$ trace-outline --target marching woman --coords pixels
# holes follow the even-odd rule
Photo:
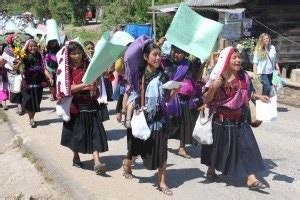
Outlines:
[[[6,102],[9,98],[8,85],[7,73],[6,70],[4,66],[6,61],[3,59],[1,55],[0,56],[0,104],[2,104],[4,110],[8,110],[8,106],[7,106]]]
[[[6,54],[14,59],[13,63],[7,62],[5,63],[4,67],[6,68],[8,81],[9,85],[9,98],[11,103],[13,103],[17,104],[18,109],[17,114],[22,115],[26,114],[25,113],[24,107],[23,109],[21,105],[22,104],[21,83],[22,79],[21,70],[21,60],[15,57],[13,52],[15,47],[14,44],[15,36],[11,34],[6,37],[6,42],[7,46],[4,48],[4,52],[3,55]]]
[[[220,56],[218,62],[223,63],[221,75],[215,81],[209,81],[204,90],[204,99],[213,114],[212,125],[213,145],[202,145],[201,159],[201,163],[208,166],[207,176],[210,180],[218,182],[220,179],[215,170],[221,171],[223,175],[234,177],[247,177],[247,184],[250,189],[263,189],[267,186],[261,182],[256,178],[255,173],[262,171],[265,169],[261,154],[253,133],[248,121],[248,113],[249,115],[248,103],[250,99],[258,99],[268,103],[269,99],[268,96],[264,96],[256,93],[253,87],[250,79],[246,72],[242,70],[241,65],[242,62],[240,52],[232,47],[227,47],[221,52],[222,56]]]
[[[158,45],[148,41],[143,48],[142,54],[145,64],[140,70],[138,81],[139,88],[133,88],[133,90],[137,92],[139,97],[134,100],[134,108],[138,113],[140,109],[143,109],[148,126],[151,132],[150,137],[144,141],[133,137],[127,138],[128,146],[128,157],[123,162],[124,175],[131,175],[131,169],[132,163],[135,158],[135,156],[140,155],[146,168],[149,170],[156,170],[158,167],[158,176],[159,182],[158,187],[160,191],[167,195],[173,195],[172,191],[167,187],[166,180],[167,154],[167,145],[169,129],[169,121],[165,104],[169,98],[172,98],[176,92],[175,90],[170,93],[166,90],[162,89],[162,84],[168,80],[167,76],[160,67],[161,51]],[[135,45],[134,41],[131,45]],[[126,59],[126,51],[125,53],[125,61]],[[127,132],[127,137],[130,136]]]
[[[179,90],[177,95],[172,101],[168,103],[168,111],[171,117],[172,127],[170,138],[180,140],[178,155],[190,160],[191,156],[187,154],[185,146],[188,144],[192,144],[194,143],[192,135],[198,115],[198,111],[197,108],[200,101],[195,102],[194,97],[197,92],[196,84],[197,80],[198,69],[200,68],[200,63],[198,65],[189,61],[186,57],[187,57],[187,53],[180,49],[172,45],[172,53],[173,65],[169,66],[166,68],[172,80],[177,81],[185,83]]]
[[[100,162],[99,153],[108,151],[108,146],[106,133],[99,113],[99,104],[97,100],[99,96],[99,89],[96,81],[92,84],[86,84],[81,81],[87,68],[89,62],[82,46],[78,43],[74,41],[70,41],[66,45],[59,53],[63,54],[64,61],[62,60],[57,71],[57,97],[59,102],[67,96],[73,95],[72,102],[70,108],[70,115],[71,117],[69,121],[64,121],[62,132],[61,145],[68,147],[74,152],[73,161],[73,166],[82,168],[83,164],[80,160],[79,153],[88,154],[93,154],[94,164],[94,170],[96,174],[103,174],[106,170],[106,165]]]
[[[60,48],[58,41],[55,39],[56,40],[52,40],[48,41],[46,48],[46,53],[44,59],[46,67],[46,71],[45,72],[50,79],[49,78],[50,86],[50,93],[51,93],[50,97],[50,101],[55,101],[56,91],[56,72],[58,65],[56,55]]]
[[[36,123],[34,119],[36,112],[40,112],[40,105],[42,98],[43,90],[42,83],[45,79],[45,71],[43,63],[42,56],[38,51],[37,43],[33,39],[29,39],[26,43],[24,47],[25,53],[28,55],[23,59],[24,69],[24,78],[25,82],[22,91],[22,97],[23,95],[22,103],[25,107],[28,113],[31,128],[36,128]]]
[[[100,96],[99,94],[98,102],[100,103],[99,108],[101,120],[103,122],[109,120],[109,112],[107,106],[107,101],[106,94],[103,93],[106,93],[105,82],[104,84],[103,76],[100,76],[99,79],[99,87],[98,85]],[[95,48],[94,43],[91,41],[85,41],[84,44],[83,44],[86,50],[89,57],[92,58],[94,54]]]

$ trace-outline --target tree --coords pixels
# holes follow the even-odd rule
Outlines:
[[[80,26],[85,24],[85,17],[86,5],[88,4],[88,0],[69,0],[70,3],[72,3],[73,12],[72,13],[72,24],[76,26]]]
[[[114,2],[109,4],[108,6],[104,8],[103,13],[101,17],[101,23],[102,21],[101,29],[102,31],[106,31],[111,29],[111,27],[119,24],[124,25],[128,23],[151,23],[151,16],[148,12],[148,7],[152,5],[150,1],[140,0],[128,0],[124,2],[122,0],[122,3],[118,0]]]

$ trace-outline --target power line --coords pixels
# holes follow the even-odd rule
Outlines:
[[[256,19],[252,17],[251,19],[252,19],[259,24],[264,27],[268,29],[279,36],[288,41],[297,45],[300,45],[300,43],[298,43],[286,37],[274,30],[268,27],[261,22]]]

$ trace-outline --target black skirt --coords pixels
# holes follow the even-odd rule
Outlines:
[[[107,104],[103,103],[101,103],[99,107],[100,118],[102,122],[106,121],[110,119],[109,116],[109,112],[107,106]]]
[[[155,170],[158,168],[163,166],[163,165],[167,160],[167,147],[168,135],[169,127],[166,123],[160,130],[152,132],[150,138],[145,141],[136,138],[132,136],[132,129],[127,129],[127,143],[128,151],[127,158],[131,160],[132,156],[136,156],[141,155],[141,157],[143,161],[144,166],[149,170]]]
[[[202,145],[201,158],[201,163],[215,168],[217,170],[222,172],[222,174],[233,177],[245,177],[252,174],[265,170],[264,163],[258,146],[252,130],[246,119],[241,122],[236,122],[231,120],[225,119],[222,121],[218,118],[214,117],[212,126],[213,138],[213,145]]]
[[[9,96],[11,104],[12,103],[21,104],[22,102],[22,97],[21,93],[16,93],[10,92]]]
[[[179,140],[184,144],[195,144],[197,143],[195,139],[192,136],[193,131],[195,126],[198,115],[198,113],[197,109],[193,109],[189,108],[188,101],[182,101],[182,98],[181,101],[181,110],[182,116],[180,117],[175,117],[171,118],[171,128],[170,139],[175,139]]]
[[[61,145],[68,147],[73,151],[85,154],[92,154],[94,151],[103,152],[109,151],[108,150],[107,136],[103,125],[101,119],[99,111],[99,105],[97,101],[89,105],[84,105],[78,106],[79,114],[75,116],[71,116],[71,120],[68,122],[64,122],[63,125],[61,141]]]
[[[27,89],[23,89],[22,92],[22,107],[26,109],[29,112],[40,112],[40,106],[42,98],[43,92],[43,88],[41,87],[35,87],[33,88]]]

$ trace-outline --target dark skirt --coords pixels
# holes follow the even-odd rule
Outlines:
[[[158,168],[163,166],[163,165],[167,160],[167,150],[168,132],[169,128],[166,124],[165,127],[164,125],[160,130],[152,132],[150,138],[145,141],[136,138],[132,136],[132,129],[127,129],[127,143],[128,151],[127,158],[131,160],[133,156],[136,156],[141,155],[141,157],[143,161],[144,166],[149,170],[155,170]]]
[[[100,118],[102,122],[106,121],[110,119],[109,116],[109,112],[107,106],[107,104],[103,103],[101,103],[99,107]]]
[[[124,95],[122,94],[120,94],[117,102],[116,109],[116,113],[121,113],[122,111],[122,107],[123,105],[122,104]]]
[[[20,93],[16,93],[10,92],[9,97],[11,103],[20,104],[22,103],[22,94]]]
[[[78,106],[79,114],[75,116],[71,116],[71,120],[68,122],[63,122],[63,125],[61,141],[61,145],[68,147],[73,151],[85,154],[92,154],[94,151],[103,152],[109,151],[108,150],[107,136],[104,127],[100,118],[99,107],[98,102],[95,102],[89,105],[84,105]]]
[[[40,106],[42,98],[43,92],[43,88],[41,87],[35,87],[33,88],[27,89],[23,89],[22,92],[22,107],[26,109],[29,112],[40,112]]]
[[[226,119],[223,120],[223,122],[218,118],[214,118],[212,127],[213,135],[213,145],[202,145],[201,158],[201,163],[215,168],[217,170],[222,172],[222,174],[233,177],[245,177],[252,174],[265,170],[264,163],[258,146],[252,130],[250,126],[246,120],[243,120],[243,122],[237,122]]]
[[[106,77],[104,77],[104,83],[107,95],[107,101],[111,101],[115,100],[113,98],[113,89],[111,81]]]
[[[197,109],[190,109],[188,103],[183,103],[182,101],[181,106],[181,113],[182,113],[181,117],[175,117],[171,118],[171,128],[170,139],[175,139],[179,140],[184,144],[197,144],[196,140],[192,137],[192,135],[199,112],[198,113]]]

